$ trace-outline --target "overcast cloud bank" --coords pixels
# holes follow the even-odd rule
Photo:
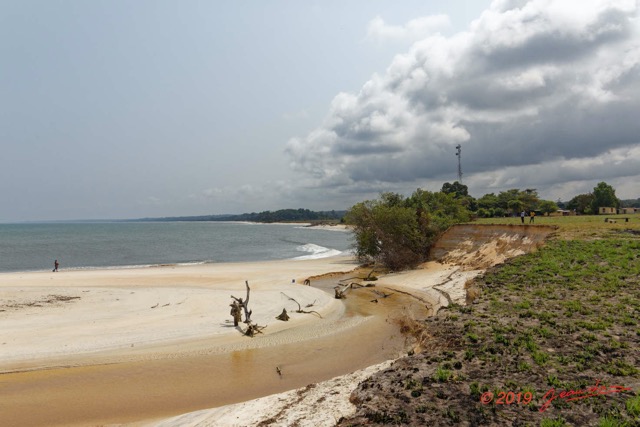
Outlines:
[[[517,1],[497,0],[464,32],[447,37],[435,32],[415,42],[407,53],[396,56],[383,75],[373,75],[358,93],[338,93],[323,123],[304,137],[290,139],[286,148],[293,168],[306,176],[305,188],[321,188],[337,199],[353,201],[354,193],[368,198],[386,190],[408,192],[418,187],[439,189],[443,182],[457,180],[456,144],[462,145],[463,181],[475,196],[511,188],[536,188],[544,198],[569,198],[592,189],[596,182],[604,180],[616,186],[619,196],[637,197],[640,166],[640,50],[638,2],[589,0],[577,3],[546,0]],[[447,23],[446,16],[418,18],[402,26],[387,26],[379,16],[369,24],[368,38],[377,42],[419,34],[426,28],[440,28]]]

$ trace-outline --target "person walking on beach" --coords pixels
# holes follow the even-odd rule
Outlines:
[[[525,220],[524,222],[525,215],[525,211],[523,210],[520,215],[521,219],[521,223],[524,224]]]
[[[531,210],[533,211],[530,211],[530,219],[529,223],[534,223],[535,217],[535,211]]]
[[[58,271],[59,267],[59,263],[57,259],[54,262],[54,267],[53,271],[56,272]]]

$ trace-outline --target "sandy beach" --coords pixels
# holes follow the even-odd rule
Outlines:
[[[411,271],[382,275],[369,287],[354,286],[343,300],[334,299],[334,286],[354,283],[363,285],[370,270],[360,270],[351,256],[279,261],[120,269],[0,274],[0,319],[4,329],[0,345],[0,368],[3,396],[0,408],[0,425],[41,426],[129,425],[136,426],[210,426],[255,425],[259,420],[278,419],[277,425],[334,425],[336,420],[354,410],[347,397],[360,381],[414,348],[400,332],[397,320],[408,316],[421,320],[451,303],[465,304],[467,282],[493,264],[536,247],[538,239],[530,230],[497,230],[487,227],[477,230],[472,243],[468,230],[461,227],[442,239],[446,262],[428,262]],[[231,296],[246,297],[245,281],[249,281],[252,320],[266,329],[252,339],[233,325],[230,313]],[[285,308],[292,318],[287,323],[274,319]],[[309,278],[312,286],[302,284]]]
[[[245,280],[251,287],[249,306],[255,311],[251,318],[258,324],[268,326],[269,335],[316,321],[318,316],[296,313],[298,306],[288,296],[305,305],[314,304],[304,310],[319,312],[325,320],[339,317],[343,310],[342,304],[326,292],[301,284],[307,277],[332,272],[348,272],[356,267],[348,256],[325,259],[247,263],[211,264],[188,266],[166,266],[151,268],[71,271],[3,274],[0,278],[0,318],[3,324],[3,335],[0,344],[0,368],[3,372],[53,366],[57,361],[108,353],[117,355],[118,351],[129,354],[133,348],[139,351],[151,349],[157,346],[206,338],[216,345],[226,346],[248,341],[232,325],[230,311],[231,296],[246,298]],[[274,320],[285,307],[292,319],[286,323]]]
[[[437,288],[442,285],[458,303],[464,299],[464,282],[471,272],[462,272],[458,267],[431,262],[416,270],[381,277],[374,288],[349,291],[347,300],[335,300],[332,290],[340,277],[355,275],[356,263],[349,255],[322,259],[137,268],[1,274],[0,318],[4,325],[0,353],[0,368],[5,389],[5,405],[0,406],[0,421],[20,420],[17,425],[85,425],[93,423],[159,426],[248,425],[275,415],[309,420],[306,425],[330,425],[352,410],[347,397],[357,383],[405,352],[406,342],[390,319],[399,314],[418,310],[423,317],[449,302]],[[246,280],[251,288],[249,307],[253,310],[252,319],[266,329],[255,338],[244,337],[229,316],[231,296],[246,298]],[[323,417],[311,414],[319,409],[307,399],[323,400]],[[285,308],[291,318],[287,323],[274,318]],[[392,297],[379,299],[376,292],[393,293]],[[302,283],[308,278],[313,278],[309,287]],[[295,313],[299,308],[315,313]]]
[[[404,342],[388,319],[388,314],[411,304],[411,298],[399,295],[384,304],[373,304],[371,290],[355,292],[346,300],[334,300],[332,289],[338,278],[358,267],[350,256],[319,259],[119,269],[16,273],[2,274],[0,278],[0,320],[4,326],[0,345],[0,368],[4,389],[4,402],[0,409],[0,422],[19,420],[18,425],[85,425],[89,423],[137,423],[152,419],[162,419],[190,411],[239,402],[317,383],[398,357],[404,349]],[[254,322],[267,328],[255,338],[247,338],[233,325],[230,311],[231,296],[246,297],[245,280],[251,288],[249,305]],[[285,322],[274,319],[285,308],[292,320]],[[312,279],[311,286],[302,285],[306,278],[324,276],[323,280]],[[314,313],[295,313],[299,308]]]

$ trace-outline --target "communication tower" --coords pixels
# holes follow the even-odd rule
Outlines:
[[[458,182],[462,184],[462,178],[463,172],[462,174],[461,159],[461,145],[459,144],[457,145],[456,146],[456,155],[458,158]]]

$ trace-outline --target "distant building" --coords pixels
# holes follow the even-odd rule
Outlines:
[[[549,213],[549,216],[565,216],[576,215],[575,209],[574,211],[568,210],[558,209],[557,211]]]
[[[620,214],[626,214],[624,215],[631,214],[639,214],[640,212],[640,208],[628,207],[624,208],[620,208],[619,211]]]
[[[598,213],[602,215],[603,214],[617,214],[617,209],[614,207],[599,207],[599,211]]]

